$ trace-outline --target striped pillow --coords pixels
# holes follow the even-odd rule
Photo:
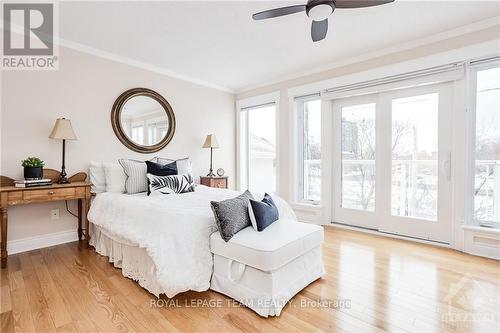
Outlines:
[[[127,177],[125,184],[125,192],[129,194],[144,192],[148,191],[147,170],[147,166],[144,161],[128,159],[119,159],[119,162],[123,169]],[[149,161],[157,162],[157,157],[154,158]]]

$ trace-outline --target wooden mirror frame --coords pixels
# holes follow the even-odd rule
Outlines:
[[[140,153],[154,153],[164,148],[171,140],[175,132],[176,123],[175,120],[175,116],[172,108],[165,98],[158,93],[150,89],[144,88],[134,88],[126,91],[117,98],[113,105],[111,115],[111,121],[114,132],[118,138],[127,148]],[[129,138],[121,127],[120,118],[122,109],[126,102],[132,98],[138,96],[146,96],[154,99],[161,105],[167,114],[169,126],[168,130],[164,138],[156,144],[147,146],[138,144],[134,142]]]

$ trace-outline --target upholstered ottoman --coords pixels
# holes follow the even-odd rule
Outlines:
[[[211,235],[210,244],[214,259],[214,270],[211,282],[211,289],[226,295],[236,300],[250,308],[262,316],[279,316],[282,309],[293,296],[312,282],[324,275],[324,268],[322,258],[323,228],[316,225],[298,222],[291,220],[279,220],[261,232],[255,231],[251,226],[242,230],[235,235],[226,243],[217,231]]]

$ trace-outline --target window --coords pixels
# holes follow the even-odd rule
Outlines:
[[[433,220],[437,219],[438,166],[438,93],[392,99],[392,160],[391,209],[392,215],[421,218]]]
[[[157,117],[151,119],[142,119],[138,120],[130,119],[122,120],[122,128],[124,128],[126,134],[135,142],[142,145],[153,145],[158,143],[166,136],[168,129],[168,121],[164,121]]]
[[[375,207],[375,119],[376,103],[370,103],[345,107],[341,108],[341,138],[342,180],[342,198],[341,207],[369,211],[374,211]]]
[[[321,200],[321,100],[311,100],[309,101],[301,102],[301,113],[299,116],[299,126],[302,130],[301,144],[299,144],[299,148],[300,178],[299,201],[305,201],[317,203]]]
[[[500,67],[494,67],[477,71],[477,77],[475,89],[476,96],[475,119],[476,126],[475,131],[475,156],[474,179],[473,191],[474,209],[473,213],[474,219],[482,225],[500,225]]]
[[[153,122],[148,124],[149,138],[149,145],[153,145],[158,143],[165,137],[168,130],[168,122],[166,121],[156,121],[158,122]]]
[[[265,192],[272,193],[276,192],[276,106],[275,102],[262,105],[243,108],[240,113],[240,165],[239,169],[240,175],[240,186],[242,189],[247,188],[252,192],[263,193]]]
[[[132,130],[132,140],[136,142],[142,143],[144,138],[144,127],[141,123],[141,125],[133,125]]]

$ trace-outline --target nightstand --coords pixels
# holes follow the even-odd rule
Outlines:
[[[209,187],[227,189],[228,187],[228,178],[227,176],[221,177],[202,177],[204,176],[200,177],[200,181],[201,185],[204,185]]]

